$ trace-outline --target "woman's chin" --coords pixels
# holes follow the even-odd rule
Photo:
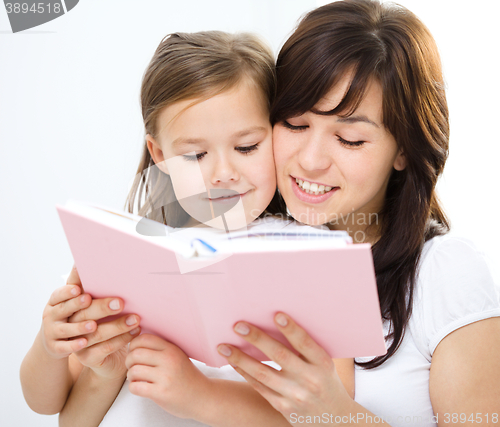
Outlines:
[[[314,212],[310,209],[306,210],[294,210],[289,208],[288,212],[298,222],[312,226],[322,225],[328,222],[328,219],[326,213],[318,212]]]

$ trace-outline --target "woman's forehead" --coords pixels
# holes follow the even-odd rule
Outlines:
[[[382,103],[383,95],[382,88],[379,82],[372,78],[363,90],[362,98],[354,110],[352,105],[346,105],[345,110],[336,112],[340,116],[362,115],[366,116],[376,123],[382,123]],[[348,92],[352,82],[351,76],[345,76],[327,92],[324,97],[320,99],[310,111],[316,113],[328,112],[333,110],[338,107]]]

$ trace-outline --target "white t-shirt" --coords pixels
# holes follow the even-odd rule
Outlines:
[[[207,425],[188,419],[181,419],[170,414],[148,399],[133,395],[129,390],[129,381],[127,380],[122,387],[116,399],[102,421],[99,427],[140,427],[144,426],[151,427],[200,427]],[[247,226],[254,232],[271,229],[284,229],[301,233],[307,233],[314,229],[329,230],[326,226],[313,227],[288,220],[284,220],[273,217],[264,217],[256,220]],[[191,359],[195,366],[209,378],[217,378],[238,381],[246,381],[229,364],[219,368],[208,367],[204,363]],[[206,233],[226,233],[222,230],[207,229]],[[271,366],[280,368],[272,362],[264,362]]]
[[[419,273],[414,295],[413,312],[404,339],[396,354],[378,368],[366,370],[356,366],[355,375],[355,400],[376,415],[380,416],[391,426],[407,427],[411,426],[428,427],[437,425],[433,412],[429,392],[429,376],[432,356],[439,342],[454,330],[471,323],[491,317],[500,316],[500,287],[493,277],[485,257],[470,241],[462,238],[446,235],[433,238],[425,244],[420,263]],[[370,357],[355,359],[360,362],[369,361]],[[445,414],[439,414],[442,420]]]

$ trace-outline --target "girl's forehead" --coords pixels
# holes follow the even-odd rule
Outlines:
[[[191,99],[176,102],[164,108],[157,120],[157,137],[164,142],[183,139],[192,140],[216,140],[217,138],[232,139],[242,138],[249,135],[260,132],[267,132],[270,128],[267,105],[261,94],[252,87],[239,86],[232,90],[223,92],[207,99]]]

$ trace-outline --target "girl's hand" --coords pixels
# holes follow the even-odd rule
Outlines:
[[[244,322],[239,322],[235,325],[234,329],[240,336],[260,350],[281,367],[281,372],[257,361],[232,345],[225,344],[219,345],[218,350],[221,355],[227,358],[228,362],[278,411],[291,423],[298,420],[300,416],[307,417],[322,416],[326,414],[333,425],[336,415],[341,417],[349,414],[351,406],[354,402],[347,393],[337,373],[332,358],[298,325],[288,316],[282,313],[278,313],[275,318],[275,325],[299,354],[298,356],[282,344],[272,338],[254,326]]]
[[[93,328],[81,339],[86,341],[84,346],[73,354],[81,364],[93,370],[96,375],[106,379],[125,378],[126,373],[125,360],[127,353],[127,344],[140,333],[139,322],[139,316],[131,314],[112,320],[97,325],[96,321],[106,317],[119,314],[124,309],[124,302],[119,298],[113,298],[91,299],[89,294],[85,296],[90,300],[90,304],[76,312],[68,319],[68,323],[81,324],[92,324]],[[81,287],[81,281],[77,272],[74,268],[67,281]]]
[[[103,378],[110,379],[125,378],[126,372],[125,359],[127,355],[127,344],[140,333],[139,320],[139,316],[135,315],[127,315],[116,319],[105,322],[99,324],[94,332],[85,336],[87,343],[85,348],[75,352],[74,355],[83,366],[86,366],[93,370],[95,374]],[[83,318],[95,321],[118,313],[123,310],[124,305],[122,300],[118,298],[104,298],[102,299],[94,299],[88,308],[75,313],[70,321],[80,322]]]
[[[91,303],[91,297],[87,294],[83,294],[81,286],[74,282],[77,275],[76,269],[74,267],[65,285],[55,290],[51,295],[47,304],[44,309],[42,317],[41,335],[43,347],[49,356],[55,359],[61,359],[67,357],[73,352],[80,350],[87,345],[87,339],[81,336],[95,331],[97,326],[95,321],[80,321],[73,323],[69,323],[69,318],[77,311],[87,308]]]
[[[199,371],[180,348],[154,335],[144,334],[132,340],[126,361],[126,365],[128,369],[127,378],[130,382],[129,389],[132,394],[148,398],[168,412],[180,418],[196,418],[209,409],[203,407],[203,397],[208,395],[211,383],[209,379]]]

